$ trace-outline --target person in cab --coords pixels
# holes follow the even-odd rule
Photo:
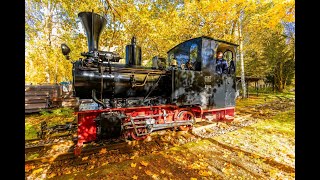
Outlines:
[[[218,51],[217,53],[216,64],[216,72],[219,74],[223,74],[221,73],[227,74],[228,72],[228,64],[226,60],[224,59],[223,58],[223,53],[222,51]]]

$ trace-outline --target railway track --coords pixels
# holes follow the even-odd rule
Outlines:
[[[37,153],[38,156],[43,156],[47,152],[51,150],[54,151],[54,150],[59,148],[56,148],[62,145],[73,145],[77,142],[70,140],[63,140],[65,141],[54,142],[56,143],[45,144],[34,146],[25,147],[25,155],[26,159],[29,159],[29,157],[36,153]]]
[[[69,151],[67,152],[60,153],[53,156],[48,156],[37,158],[32,159],[28,160],[25,161],[25,164],[28,165],[33,164],[31,165],[38,164],[49,163],[55,161],[60,161],[70,159],[76,159],[76,158],[88,155],[92,155],[93,154],[98,153],[103,149],[108,150],[108,151],[120,148],[124,148],[124,147],[128,146],[128,143],[124,141],[116,143],[104,142],[106,143],[97,147],[85,147],[82,149],[81,156],[75,156],[74,153],[73,148],[74,150],[74,145],[70,146]]]
[[[25,140],[25,148],[31,147],[39,145],[40,146],[45,144],[49,144],[57,142],[62,140],[66,140],[74,138],[75,135],[76,137],[76,134],[64,134],[62,135],[52,136],[52,137],[44,139],[38,138],[33,139],[29,139]]]
[[[45,156],[49,152],[55,151],[59,151],[59,147],[62,145],[67,145],[69,146],[74,144],[76,140],[75,135],[76,134],[65,134],[63,135],[53,136],[53,137],[45,139],[35,138],[37,139],[30,139],[25,141],[25,159],[28,160],[33,158]]]

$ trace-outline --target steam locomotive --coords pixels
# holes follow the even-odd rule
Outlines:
[[[102,51],[98,49],[99,37],[106,24],[105,18],[93,12],[81,12],[77,15],[81,21],[87,35],[88,51],[80,54],[84,57],[72,62],[73,66],[72,70],[74,94],[81,101],[77,112],[77,126],[78,140],[74,154],[79,154],[84,143],[107,139],[119,138],[143,140],[153,131],[169,128],[178,129],[184,131],[191,129],[194,123],[205,118],[218,121],[230,121],[234,120],[236,86],[235,65],[237,45],[232,43],[205,36],[190,39],[175,46],[167,52],[168,58],[155,56],[152,60],[152,67],[141,66],[141,48],[137,43],[136,38],[132,37],[131,44],[126,45],[125,64],[121,64],[119,54],[115,52]],[[216,68],[215,52],[222,51],[229,64],[233,64],[226,73],[217,73]],[[61,44],[62,53],[69,59],[70,48],[65,44]]]

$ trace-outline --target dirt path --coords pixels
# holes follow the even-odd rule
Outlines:
[[[66,164],[54,165],[50,167],[38,167],[33,169],[26,178],[29,179],[41,179],[45,178],[64,179],[177,179],[286,179],[294,179],[294,174],[295,170],[294,161],[295,154],[294,149],[295,144],[294,137],[294,102],[290,101],[275,101],[271,101],[244,107],[239,106],[238,113],[236,120],[230,124],[218,123],[213,123],[205,128],[195,128],[192,133],[174,132],[166,132],[166,135],[159,134],[154,136],[145,144],[136,144],[131,148],[126,150],[113,152],[102,152],[99,156],[81,157],[77,165]],[[230,128],[238,128],[238,130],[230,132]],[[239,126],[251,125],[240,129]]]

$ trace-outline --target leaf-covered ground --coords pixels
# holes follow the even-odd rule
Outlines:
[[[135,150],[150,151],[146,153],[133,153],[113,155],[108,152],[101,152],[101,158],[97,158],[92,156],[86,157],[82,157],[81,161],[89,161],[86,165],[76,166],[64,165],[56,172],[46,174],[46,169],[43,167],[34,168],[27,179],[47,178],[60,179],[172,179],[277,179],[295,179],[295,133],[294,129],[295,123],[295,119],[294,102],[285,100],[289,97],[263,96],[242,100],[237,100],[237,121],[243,117],[249,117],[257,123],[234,131],[219,135],[207,135],[216,128],[223,129],[230,125],[219,123],[211,129],[206,128],[207,134],[200,131],[193,134],[198,137],[196,141],[187,142],[180,145],[174,145],[168,148],[165,146],[160,149],[153,149],[152,146],[145,148],[139,147]],[[100,161],[98,166],[94,165],[95,163],[91,161]],[[162,137],[170,139],[171,135]]]

